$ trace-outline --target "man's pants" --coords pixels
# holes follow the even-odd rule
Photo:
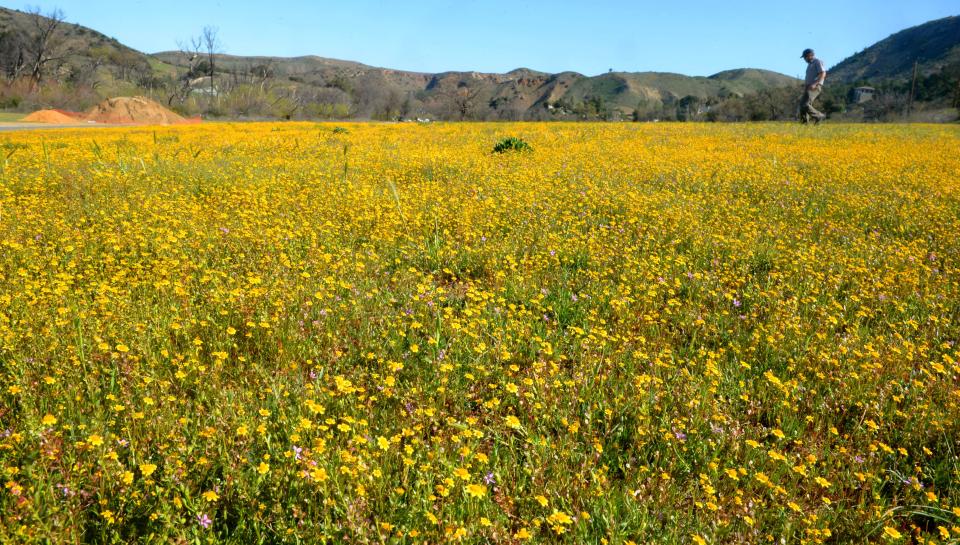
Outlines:
[[[818,97],[821,92],[821,88],[818,87],[813,90],[806,89],[801,98],[799,112],[801,122],[806,123],[812,118],[822,118],[824,115],[813,107],[814,100]]]

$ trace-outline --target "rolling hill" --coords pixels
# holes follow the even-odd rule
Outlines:
[[[590,99],[596,99],[624,113],[630,112],[639,105],[651,107],[669,103],[685,96],[695,96],[702,99],[754,93],[762,89],[795,85],[794,78],[770,71],[758,69],[741,69],[722,72],[709,77],[697,77],[678,74],[647,72],[613,72],[591,77],[574,72],[552,74],[521,68],[506,73],[446,72],[433,74],[374,67],[354,62],[312,56],[288,58],[216,55],[215,65],[225,72],[244,72],[259,67],[267,67],[273,78],[322,87],[346,87],[354,91],[363,86],[376,85],[380,93],[393,93],[405,97],[410,96],[436,113],[454,107],[458,97],[476,102],[484,115],[508,112],[512,116],[526,117],[532,109],[555,104],[574,104]],[[153,53],[154,58],[168,64],[185,68],[190,58],[186,53],[175,51]]]
[[[74,108],[83,107],[104,93],[125,94],[141,92],[174,105],[186,103],[201,93],[215,94],[243,115],[301,115],[305,112],[340,112],[356,117],[405,117],[422,115],[443,118],[510,119],[557,118],[582,115],[583,105],[590,102],[594,114],[600,109],[627,114],[638,108],[653,110],[688,96],[704,99],[749,95],[762,90],[794,85],[795,79],[770,71],[748,68],[726,71],[705,78],[653,72],[613,72],[591,77],[573,72],[552,74],[521,68],[505,73],[456,72],[424,73],[369,66],[361,63],[313,56],[285,57],[214,55],[214,85],[210,85],[209,65],[198,64],[194,55],[179,50],[145,54],[89,28],[66,22],[60,24],[50,48],[57,49],[45,70],[46,78],[88,90],[89,100],[82,92],[67,96]],[[0,8],[0,71],[9,78],[25,73],[24,58],[32,58],[38,24],[49,20],[8,8]],[[264,114],[266,102],[286,109]],[[65,106],[48,97],[48,106]],[[254,97],[251,89],[256,88],[263,97]]]
[[[829,70],[830,79],[844,83],[868,82],[875,83],[886,80],[909,79],[912,74],[914,62],[919,62],[921,73],[928,74],[938,72],[952,66],[960,65],[960,16],[951,16],[926,23],[900,31],[852,56],[839,63]]]
[[[175,75],[175,68],[90,28],[64,21],[59,24],[49,40],[48,46],[52,56],[57,57],[50,61],[49,77],[60,80],[79,81],[112,79],[114,75],[125,78],[134,76]],[[0,72],[9,77],[15,75],[19,63],[25,63],[28,73],[36,51],[37,19],[28,13],[0,7]],[[46,24],[50,20],[46,18],[40,18],[40,24]]]

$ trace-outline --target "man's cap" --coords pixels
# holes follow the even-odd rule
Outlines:
[[[814,53],[813,49],[806,48],[802,53],[801,58],[805,57],[810,54],[814,54]]]

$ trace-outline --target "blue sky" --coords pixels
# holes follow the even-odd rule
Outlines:
[[[227,54],[290,56],[312,54],[398,69],[432,72],[450,70],[507,71],[521,66],[549,72],[572,70],[591,75],[608,71],[667,71],[702,76],[737,67],[765,68],[797,76],[805,66],[799,58],[801,49],[812,46],[828,66],[901,29],[943,16],[960,14],[958,0],[814,0],[785,2],[600,0],[584,1],[465,0],[387,1],[357,0],[325,1],[291,0],[253,1],[35,0],[28,2],[0,1],[1,6],[23,9],[29,5],[61,8],[69,21],[89,26],[146,53],[176,48],[176,42],[197,34],[204,25],[217,26]]]

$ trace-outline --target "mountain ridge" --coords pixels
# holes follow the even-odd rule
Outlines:
[[[394,69],[312,54],[295,56],[211,54],[197,46],[194,51],[141,52],[90,28],[62,21],[44,63],[42,78],[25,70],[24,58],[31,58],[38,28],[51,20],[42,16],[0,7],[0,76],[0,109],[61,108],[83,110],[107,97],[142,94],[160,101],[183,114],[239,118],[475,119],[480,120],[619,119],[692,119],[737,120],[789,119],[795,109],[799,79],[762,68],[733,68],[702,77],[658,71],[610,72],[590,76],[574,71],[547,73],[522,66],[503,73],[453,70],[433,73]],[[923,76],[917,83],[917,98],[946,105],[960,70],[960,17],[950,16],[902,30],[831,67],[828,109],[841,112],[847,91],[854,85],[880,83],[887,96],[904,95],[903,84],[882,83],[904,79],[918,60]],[[898,100],[891,101],[891,112],[899,109]]]
[[[929,74],[960,63],[960,16],[955,15],[934,20],[898,31],[857,53],[846,58],[828,70],[831,79],[845,83],[854,83],[859,81],[870,82],[911,78],[915,61],[922,73]]]
[[[522,67],[503,73],[453,70],[433,73],[401,70],[311,54],[292,57],[266,55],[250,56],[219,53],[209,56],[206,51],[163,51],[150,54],[141,52],[90,28],[63,21],[59,28],[62,49],[50,64],[46,77],[98,93],[129,94],[143,91],[185,112],[208,96],[216,96],[216,107],[234,109],[241,115],[296,116],[330,115],[366,118],[431,117],[450,119],[532,119],[609,117],[626,116],[641,108],[652,111],[665,108],[687,96],[710,102],[726,96],[741,96],[796,84],[792,77],[756,68],[735,69],[704,77],[658,72],[612,72],[591,76],[572,71],[549,73]],[[16,59],[31,47],[31,22],[50,21],[37,15],[0,7],[0,35],[5,43],[0,48],[0,70],[10,77],[17,75]],[[76,104],[84,95],[74,93],[65,104],[50,101],[51,106],[85,107],[90,104]],[[253,97],[250,88],[256,88],[261,97]]]
[[[658,108],[690,95],[705,100],[729,95],[743,96],[763,89],[795,85],[798,81],[789,76],[757,68],[743,68],[724,71],[710,76],[692,76],[663,72],[610,72],[591,77],[574,71],[549,73],[522,67],[503,73],[468,71],[419,72],[372,66],[359,62],[308,55],[292,57],[215,54],[213,63],[225,72],[248,71],[255,66],[270,65],[269,71],[274,77],[322,87],[355,88],[354,82],[377,82],[382,93],[398,93],[406,98],[412,97],[422,105],[421,111],[448,117],[472,117],[470,109],[479,109],[484,118],[524,118],[547,112],[572,113],[586,101],[592,101],[594,109],[607,109],[610,114],[628,115],[639,107]],[[169,65],[187,68],[192,55],[181,51],[161,51],[150,55]]]
[[[800,81],[795,78],[772,70],[750,67],[728,69],[706,76],[693,76],[678,72],[660,71],[619,71],[607,72],[591,76],[572,70],[557,72],[547,72],[521,66],[505,72],[490,72],[474,70],[446,70],[435,72],[400,69],[368,64],[362,62],[335,58],[312,54],[290,56],[274,55],[241,55],[225,53],[218,53],[214,56],[219,60],[246,61],[269,61],[294,63],[308,61],[330,65],[343,65],[366,69],[373,69],[417,75],[473,74],[495,76],[555,76],[563,74],[573,74],[587,78],[599,77],[608,74],[654,74],[679,76],[696,79],[702,78],[718,79],[727,74],[739,75],[760,73],[793,81]],[[166,50],[142,54],[156,58],[168,63],[175,59],[186,56],[187,52],[176,50]]]

